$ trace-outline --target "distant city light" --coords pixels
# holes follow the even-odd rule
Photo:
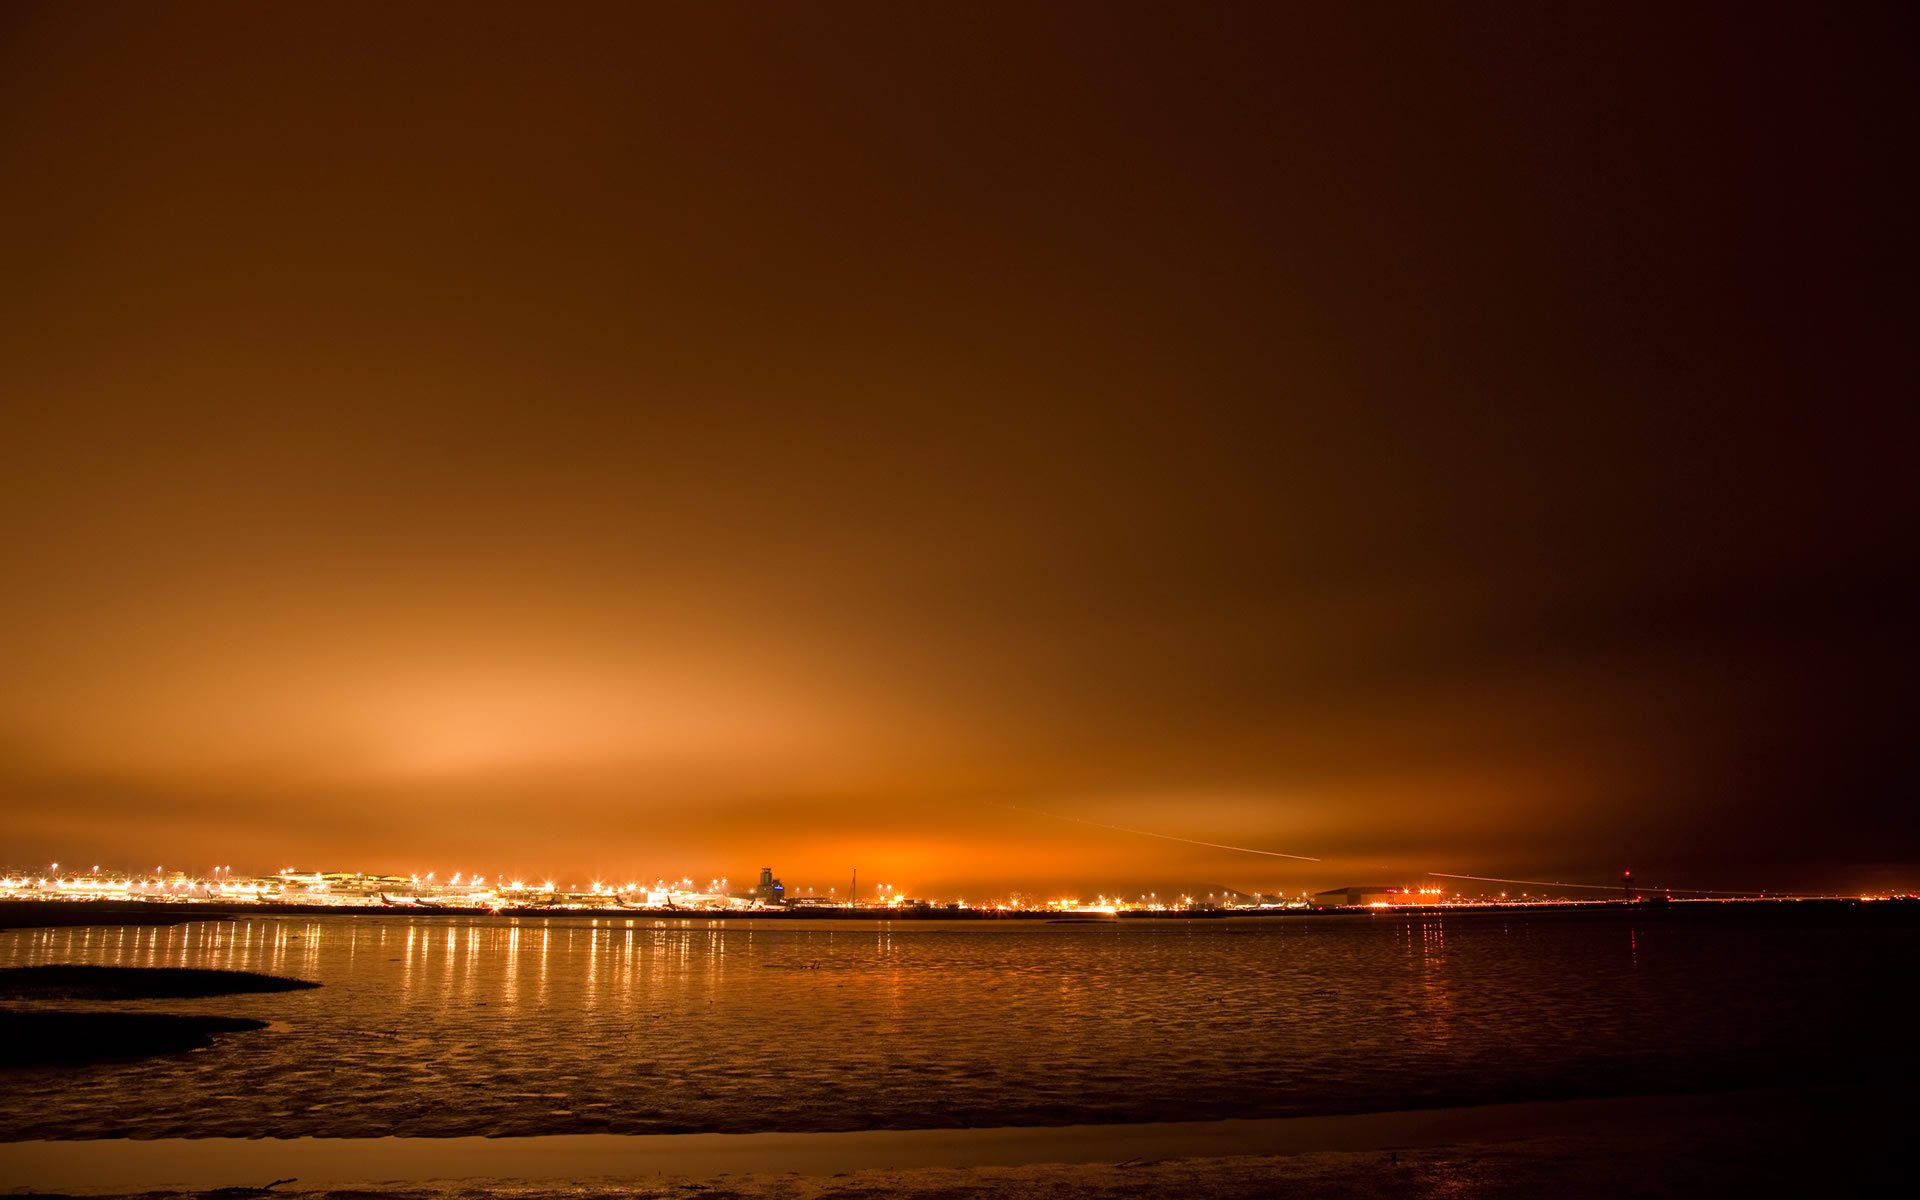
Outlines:
[[[1517,897],[1508,891],[1470,895],[1425,881],[1404,886],[1348,886],[1310,895],[1307,891],[1171,893],[1163,900],[1156,889],[1130,896],[1101,891],[1091,903],[1075,897],[1040,899],[1017,892],[983,900],[922,894],[889,882],[874,884],[874,899],[840,901],[836,886],[821,894],[808,885],[787,890],[767,867],[755,886],[734,893],[728,876],[714,877],[698,888],[689,874],[648,887],[635,878],[622,885],[595,878],[582,890],[546,878],[542,894],[530,894],[523,879],[457,871],[442,884],[434,872],[403,875],[285,868],[273,876],[238,880],[227,863],[204,869],[203,877],[156,866],[151,877],[105,871],[102,864],[64,874],[56,861],[44,871],[15,869],[0,877],[0,896],[12,899],[76,901],[118,899],[185,905],[221,903],[325,905],[331,907],[414,907],[466,912],[656,911],[666,913],[702,912],[770,915],[868,911],[888,920],[902,915],[1063,913],[1102,918],[1113,916],[1231,916],[1315,909],[1418,910],[1486,906],[1542,906],[1753,902],[1778,903],[1817,898],[1855,903],[1902,899],[1907,893],[1789,894],[1771,890],[1690,892],[1670,886],[1624,887],[1632,872],[1623,872],[1614,884],[1529,884]]]

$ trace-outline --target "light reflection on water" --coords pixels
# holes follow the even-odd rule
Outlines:
[[[1267,1115],[1773,1081],[1833,1055],[1835,1036],[1870,1037],[1874,1020],[1847,1002],[1916,948],[1913,931],[1815,929],[1677,914],[1528,914],[1091,924],[477,919],[411,915],[249,919],[169,927],[32,929],[0,935],[0,965],[62,962],[245,969],[317,979],[326,986],[302,993],[127,1004],[134,1009],[248,1015],[283,1023],[264,1033],[227,1037],[203,1053],[70,1070],[15,1072],[0,1091],[0,1138],[100,1136],[471,1134],[987,1125]]]

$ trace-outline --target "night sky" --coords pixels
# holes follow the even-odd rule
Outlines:
[[[1740,887],[1920,886],[1913,635],[1919,531],[1911,23],[1899,5],[1110,4],[401,5],[9,3],[0,8],[0,663],[0,859],[100,863],[738,877],[771,862],[791,887],[886,879],[917,890],[1214,884],[1265,889],[1407,881],[1423,870]],[[1061,817],[1324,859],[1296,863],[1123,833]]]

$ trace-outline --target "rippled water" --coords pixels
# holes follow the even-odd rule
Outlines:
[[[0,933],[0,966],[58,962],[239,968],[303,976],[326,985],[303,993],[121,1004],[130,1009],[257,1016],[275,1024],[193,1054],[75,1069],[15,1071],[0,1079],[0,1138],[123,1136],[336,1136],[853,1129],[1175,1119],[1356,1110],[1657,1088],[1709,1088],[1797,1078],[1875,1052],[1903,1018],[1888,1000],[1920,945],[1914,929],[1797,923],[1680,910],[1053,924],[516,920],[418,916],[258,918],[166,928],[77,928]]]

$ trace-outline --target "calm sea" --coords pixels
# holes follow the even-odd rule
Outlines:
[[[1662,910],[1120,922],[1108,924],[478,919],[426,916],[256,918],[164,928],[81,928],[0,932],[0,966],[58,962],[235,968],[301,976],[325,985],[304,993],[89,1006],[256,1016],[274,1024],[194,1054],[73,1069],[10,1071],[0,1084],[0,1140],[118,1136],[336,1136],[791,1130],[1018,1125],[1279,1115],[1850,1078],[1910,1054],[1911,969],[1920,940],[1911,922],[1789,918],[1763,909],[1678,907]]]

